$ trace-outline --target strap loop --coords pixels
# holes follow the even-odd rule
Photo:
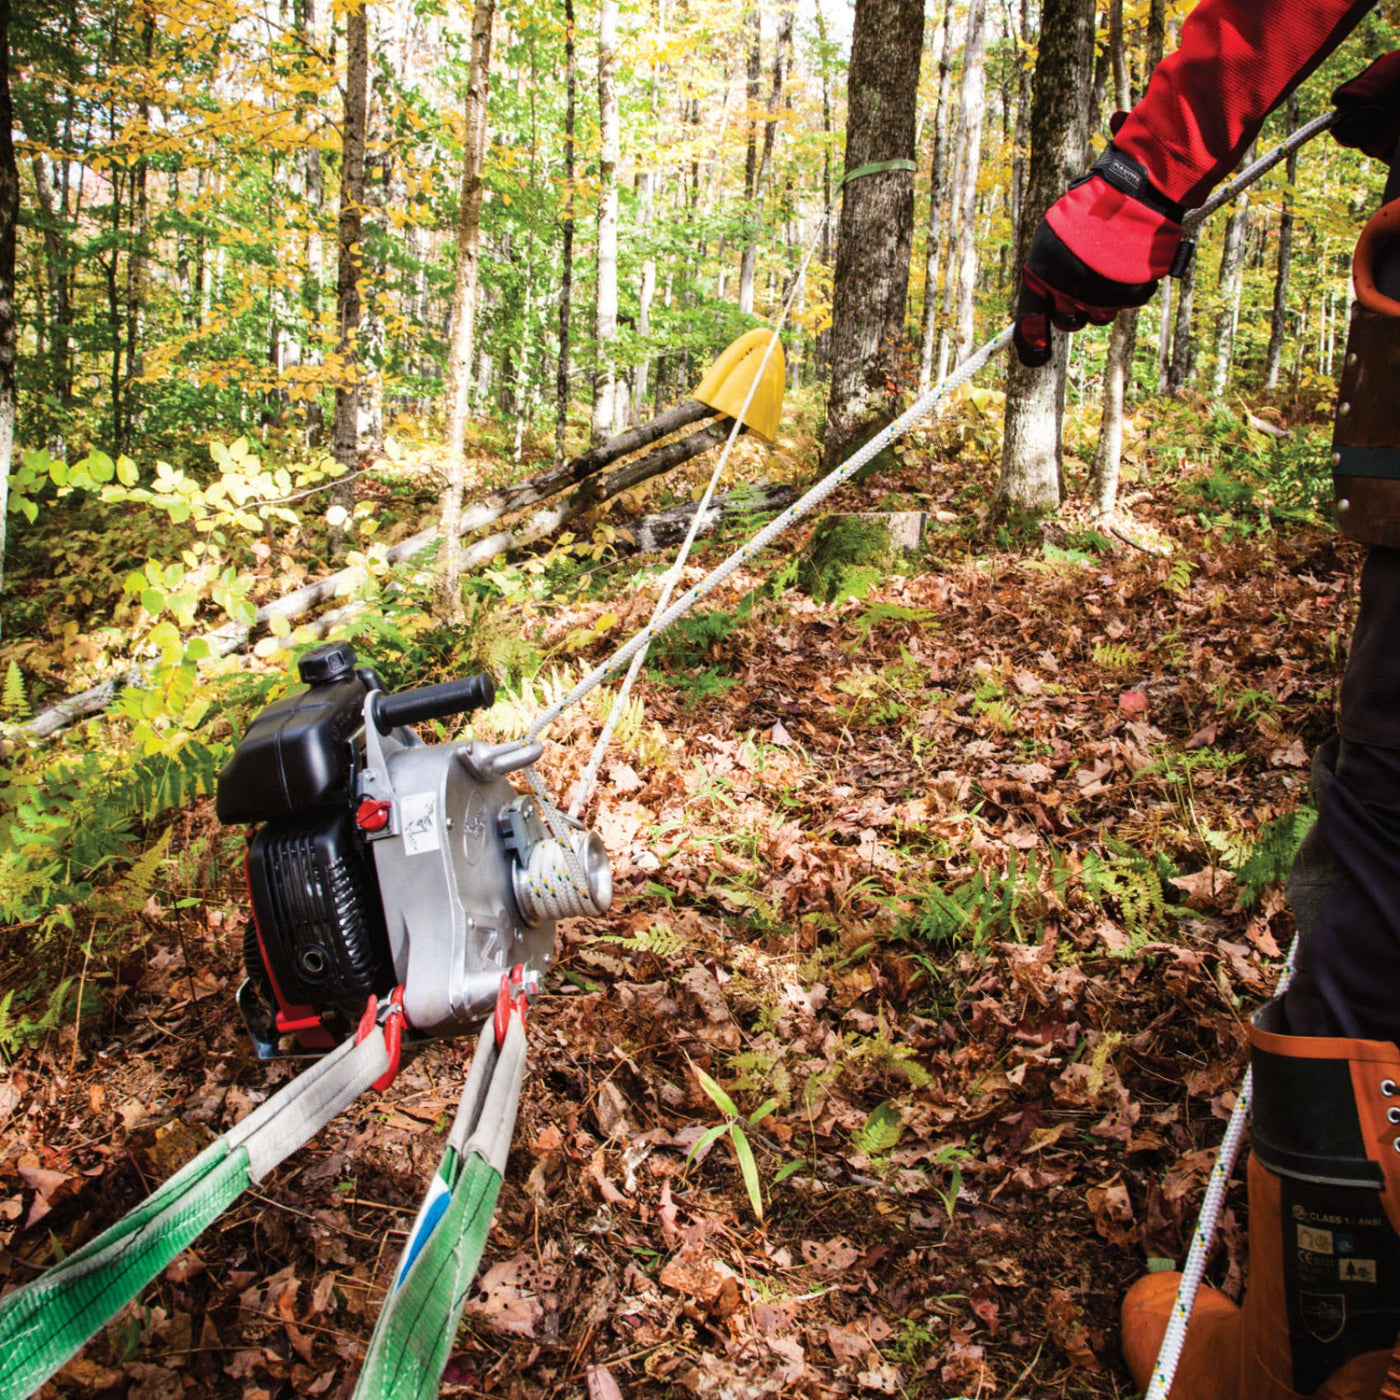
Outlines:
[[[894,171],[914,171],[918,168],[912,159],[903,158],[879,162],[869,162],[843,174],[836,183],[835,190],[838,191],[851,181],[873,174]]]

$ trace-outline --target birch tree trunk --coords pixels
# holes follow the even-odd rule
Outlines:
[[[985,0],[969,0],[960,111],[964,152],[954,218],[958,247],[958,299],[956,341],[959,360],[971,350],[975,328],[975,296],[977,276],[976,195],[980,166],[982,127],[985,99]]]
[[[897,382],[895,358],[902,336],[913,232],[913,169],[885,169],[862,176],[843,187],[833,299],[832,368],[824,444],[825,470],[840,462],[857,435],[893,417],[889,386]],[[849,70],[846,170],[868,164],[912,160],[923,31],[923,0],[857,0]]]
[[[1096,516],[1110,516],[1115,510],[1120,473],[1126,393],[1134,356],[1139,308],[1120,310],[1113,324],[1106,356],[1101,424],[1090,474],[1090,495]],[[1123,0],[1112,0],[1110,15],[1110,43],[1115,105],[1119,110],[1128,111],[1132,105],[1123,22]],[[1162,51],[1165,0],[1152,0],[1145,79],[1149,79]]]
[[[565,184],[562,227],[561,282],[559,305],[559,347],[556,382],[555,465],[562,466],[566,458],[567,421],[570,395],[569,381],[570,361],[571,310],[573,287],[573,251],[575,227],[576,117],[577,65],[575,38],[575,18],[573,0],[564,0],[566,71],[566,107],[564,141]]]
[[[365,145],[369,82],[367,0],[346,9],[347,56],[338,229],[337,303],[339,381],[336,387],[332,453],[349,478],[358,465],[361,376],[357,341],[362,315],[360,280],[365,168]],[[353,511],[355,496],[354,480],[344,478],[331,489],[331,502],[349,514]],[[345,534],[339,526],[331,531],[332,553],[343,553]]]
[[[1227,223],[1219,271],[1219,285],[1222,295],[1222,305],[1217,318],[1215,336],[1215,361],[1212,382],[1212,400],[1218,402],[1223,399],[1229,383],[1242,288],[1244,257],[1249,225],[1250,198],[1247,191],[1237,197]],[[1253,160],[1255,148],[1253,144],[1243,159],[1246,164]]]
[[[45,157],[35,154],[31,160],[37,198],[42,219],[49,337],[50,380],[55,396],[65,406],[71,397],[70,342],[72,318],[68,293],[69,284],[59,216],[50,182]]]
[[[922,394],[932,384],[937,336],[937,306],[944,196],[947,184],[945,175],[951,79],[953,0],[945,0],[931,167],[929,217],[925,261],[925,286],[922,311],[919,387]]]
[[[832,120],[831,87],[827,53],[827,33],[822,0],[817,0],[814,7],[820,55],[823,126],[823,219],[821,231],[820,261],[824,276],[832,264],[831,233],[834,221],[831,137],[833,127]],[[815,372],[819,375],[828,367],[830,360],[830,327],[818,331],[814,339],[813,355]]]
[[[1297,178],[1297,151],[1286,158],[1286,184],[1282,198],[1270,337],[1266,358],[1266,387],[1271,390],[1278,386],[1287,318],[1287,308],[1294,226],[1294,189]],[[1298,128],[1300,115],[1298,99],[1296,93],[1289,96],[1286,112],[1286,136],[1291,136]]]
[[[616,173],[620,149],[619,121],[616,86],[617,0],[601,0],[599,11],[598,85],[601,140],[597,231],[595,327],[596,357],[591,437],[595,444],[614,434],[616,422],[617,390],[613,357],[617,331],[618,285],[618,223],[619,201]]]
[[[16,240],[20,195],[18,170],[13,142],[14,121],[10,87],[10,49],[9,40],[10,0],[0,0],[0,596],[3,596],[3,570],[8,502],[8,483],[12,462],[15,427],[16,393],[16,353],[15,284]]]
[[[486,147],[487,105],[495,0],[476,0],[473,16],[471,57],[464,111],[463,169],[458,219],[455,279],[449,338],[446,394],[447,416],[447,470],[440,525],[442,535],[436,605],[438,619],[447,625],[459,625],[462,619],[460,572],[459,523],[465,474],[464,442],[470,390],[473,376],[475,314],[479,277],[480,219],[483,193],[482,178]]]
[[[637,333],[643,344],[642,352],[636,369],[630,420],[634,426],[641,419],[647,394],[650,369],[650,349],[647,343],[651,333],[650,316],[656,288],[656,262],[649,249],[641,262],[638,296]],[[656,176],[655,171],[642,171],[637,176],[638,207],[636,228],[638,238],[644,242],[649,239],[653,212],[653,192]]]
[[[322,236],[314,219],[308,219],[304,245],[306,264],[301,291],[302,307],[309,324],[314,327],[320,323],[324,250]],[[298,155],[308,210],[320,209],[324,196],[321,150],[314,141],[307,140]],[[314,0],[295,0],[294,23],[299,42],[306,53],[315,52],[316,21]],[[305,402],[305,421],[308,446],[318,446],[323,442],[324,418],[321,400],[318,396]],[[303,350],[304,362],[317,367],[324,362],[320,337],[312,334]],[[316,101],[315,92],[298,93],[298,120],[308,126]],[[197,283],[202,280],[202,257]]]
[[[1095,25],[1094,0],[1043,0],[1039,53],[1034,77],[1025,219],[1014,265],[1021,267],[1037,219],[1056,200],[1083,164]],[[1012,355],[1007,378],[1003,455],[998,493],[998,505],[1041,512],[1054,510],[1063,498],[1060,437],[1069,338],[1056,333],[1052,361],[1042,368],[1028,369]]]

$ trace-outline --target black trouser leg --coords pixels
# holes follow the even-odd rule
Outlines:
[[[1289,888],[1303,936],[1295,977],[1284,998],[1288,1027],[1292,1034],[1400,1041],[1400,550],[1375,548],[1369,553],[1361,578],[1361,606],[1342,687],[1340,725],[1342,740],[1332,768],[1330,745],[1315,764],[1315,791],[1320,818],[1299,856]]]

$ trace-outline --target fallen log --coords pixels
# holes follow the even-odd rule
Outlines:
[[[725,419],[666,445],[607,476],[594,478],[555,505],[535,512],[519,525],[476,541],[462,553],[462,570],[480,568],[501,554],[535,543],[552,534],[583,513],[625,491],[723,443],[728,434],[730,420]]]
[[[799,487],[761,483],[713,498],[700,523],[696,534],[708,533],[725,521],[758,514],[770,514],[785,508],[800,496]],[[699,507],[699,501],[685,503],[635,520],[622,522],[632,533],[639,552],[654,552],[673,547],[682,542]]]

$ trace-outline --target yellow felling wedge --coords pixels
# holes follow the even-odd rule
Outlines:
[[[772,335],[770,330],[760,328],[745,333],[724,350],[707,372],[692,396],[696,400],[732,418],[738,417]],[[774,347],[744,419],[745,429],[765,442],[772,442],[780,425],[785,383],[785,360],[780,340]]]

